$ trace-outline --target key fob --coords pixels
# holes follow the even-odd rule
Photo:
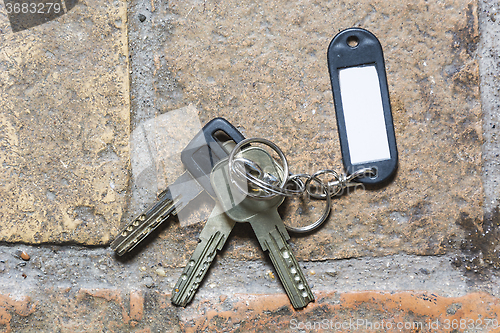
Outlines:
[[[229,153],[224,150],[221,142],[217,139],[217,135],[221,132],[236,143],[245,139],[243,135],[231,124],[225,118],[215,118],[206,124],[202,129],[185,148],[181,153],[181,160],[183,164],[189,172],[210,195],[215,199],[215,193],[210,182],[210,175],[213,168],[219,161],[229,156]]]
[[[357,179],[358,183],[377,184],[388,180],[394,173],[397,168],[398,156],[386,75],[385,66],[382,48],[377,38],[369,31],[359,28],[350,28],[341,32],[334,37],[329,46],[327,55],[335,108],[338,129],[344,167],[347,173],[351,174],[362,168],[371,168],[375,171],[373,175]]]

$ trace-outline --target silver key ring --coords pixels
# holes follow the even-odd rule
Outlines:
[[[303,227],[293,227],[285,225],[285,228],[289,231],[296,233],[307,233],[316,229],[324,223],[328,217],[330,213],[331,209],[331,197],[328,193],[328,187],[321,182],[317,176],[313,175],[307,180],[305,187],[309,186],[310,183],[310,179],[312,179],[322,186],[323,191],[326,198],[326,203],[324,211],[321,217],[313,223]]]
[[[277,188],[282,191],[287,182],[289,171],[288,163],[284,154],[277,145],[267,139],[259,138],[248,138],[238,143],[231,152],[229,156],[228,162],[229,176],[232,183],[244,194],[256,199],[270,200],[280,194],[268,189],[272,188],[271,184],[265,183],[250,174],[243,175],[243,177],[255,185],[271,193],[265,196],[250,193],[240,186],[233,176],[235,174],[241,176],[241,170],[236,169],[234,161],[236,155],[241,149],[245,145],[256,142],[266,145],[273,149],[279,156],[282,162],[284,176]]]
[[[311,224],[304,227],[293,227],[285,225],[286,229],[292,232],[299,233],[306,233],[316,229],[327,219],[331,210],[331,197],[329,194],[329,188],[317,177],[322,174],[321,172],[309,177],[304,185],[299,177],[307,177],[307,175],[294,175],[290,176],[288,164],[287,160],[284,154],[278,146],[269,140],[261,138],[248,138],[238,143],[231,152],[228,159],[229,176],[232,183],[244,194],[257,199],[269,200],[279,195],[284,196],[290,196],[299,194],[304,192],[304,189],[308,188],[312,180],[318,183],[321,187],[324,193],[320,197],[326,200],[325,208],[323,213],[318,220]],[[279,186],[268,183],[254,176],[250,173],[241,171],[241,168],[235,168],[235,157],[242,147],[254,142],[263,144],[268,146],[278,154],[283,164],[283,177]],[[234,178],[234,175],[245,179],[254,185],[265,191],[268,195],[263,196],[251,193],[242,188]],[[292,183],[300,187],[300,190],[288,190],[284,187]],[[239,160],[240,165],[245,161]]]

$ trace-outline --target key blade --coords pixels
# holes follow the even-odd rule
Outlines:
[[[289,236],[277,211],[265,211],[254,217],[249,221],[264,251],[268,251],[269,256],[287,294],[294,308],[299,309],[305,307],[309,303],[314,301],[314,296],[296,259],[287,241]]]
[[[227,217],[220,206],[217,204],[199,236],[200,241],[197,246],[191,258],[184,269],[172,292],[171,300],[173,304],[185,307],[193,298],[199,286],[207,272],[218,250],[222,249],[229,235],[235,224],[235,222]]]
[[[159,195],[158,201],[152,205],[128,224],[119,234],[110,246],[114,250],[117,255],[121,256],[128,252],[132,251],[137,245],[155,230],[172,215],[178,214],[188,203],[196,198],[203,190],[199,184],[191,178],[188,172],[184,172],[175,182]]]
[[[168,219],[175,209],[175,202],[171,199],[170,195],[164,195],[160,200],[152,205],[143,213],[137,217],[123,229],[115,240],[110,245],[113,250],[120,256],[134,249],[138,244],[167,219]]]
[[[201,240],[179,279],[176,284],[172,292],[171,302],[176,305],[185,307],[193,298],[196,292],[216,254],[219,244],[224,244],[225,240],[224,235],[217,231],[209,240]]]

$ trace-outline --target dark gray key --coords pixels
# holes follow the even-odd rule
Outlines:
[[[204,190],[211,196],[215,197],[210,181],[210,173],[214,165],[229,154],[231,147],[226,148],[218,141],[216,135],[221,131],[232,141],[237,143],[244,139],[241,133],[224,118],[216,118],[205,125],[202,129],[181,153],[181,160],[187,170],[178,179],[159,195],[158,200],[125,227],[111,244],[111,248],[120,256],[133,249],[154,230],[171,216],[177,214],[190,202],[194,199]]]

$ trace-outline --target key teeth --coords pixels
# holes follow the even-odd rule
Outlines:
[[[190,275],[190,272],[186,272],[181,275],[181,280],[185,275],[186,279],[184,285],[185,286],[174,287],[173,295],[171,300],[173,304],[185,307],[192,299],[196,290],[197,290],[206,272],[204,272],[208,269],[209,263],[206,269],[202,268],[193,278],[192,283],[190,284],[187,277]],[[216,254],[216,249],[208,255],[204,263],[206,265],[207,261],[211,262]],[[190,290],[184,289],[190,285]],[[182,291],[187,290],[184,292]]]
[[[314,296],[296,259],[291,250],[290,246],[286,241],[284,235],[277,229],[270,231],[271,240],[271,244],[267,244],[269,248],[273,247],[276,251],[269,250],[269,255],[280,278],[293,307],[296,309],[304,308],[310,302],[314,301]],[[280,261],[285,264],[287,271],[282,271],[281,268]],[[291,284],[287,284],[287,277],[291,280]],[[277,259],[275,254],[279,256]]]
[[[206,243],[202,240],[198,245],[203,247],[203,250],[197,259],[190,259],[176,285],[172,293],[171,302],[176,305],[184,307],[191,301],[195,293],[202,281],[216,255],[217,251],[225,242],[225,235],[217,231],[216,233],[212,235]],[[198,249],[194,249],[196,254]],[[199,260],[198,264],[195,263]],[[198,259],[204,259],[201,261]]]
[[[139,218],[136,219],[125,228],[120,235],[125,238],[117,244],[113,244],[119,239],[117,239],[111,244],[111,248],[120,256],[124,255],[126,253],[131,251],[139,244],[160,225],[171,215],[169,214],[164,214],[157,217],[154,222],[148,225],[148,227],[143,230],[132,238],[127,238],[132,234],[138,230],[141,226],[140,222],[136,225],[136,221],[139,221]],[[124,235],[125,230],[130,232],[128,234]],[[124,245],[123,249],[119,249],[121,245]],[[131,226],[136,229],[129,230]],[[140,221],[143,222],[144,220]]]
[[[135,248],[139,243],[151,233],[160,225],[169,218],[172,213],[175,212],[175,202],[170,199],[171,194],[163,194],[160,198],[160,200],[151,206],[143,213],[137,217],[123,229],[121,230],[119,235],[110,245],[111,249],[115,251],[118,256],[121,256]],[[151,217],[156,216],[154,219]]]

